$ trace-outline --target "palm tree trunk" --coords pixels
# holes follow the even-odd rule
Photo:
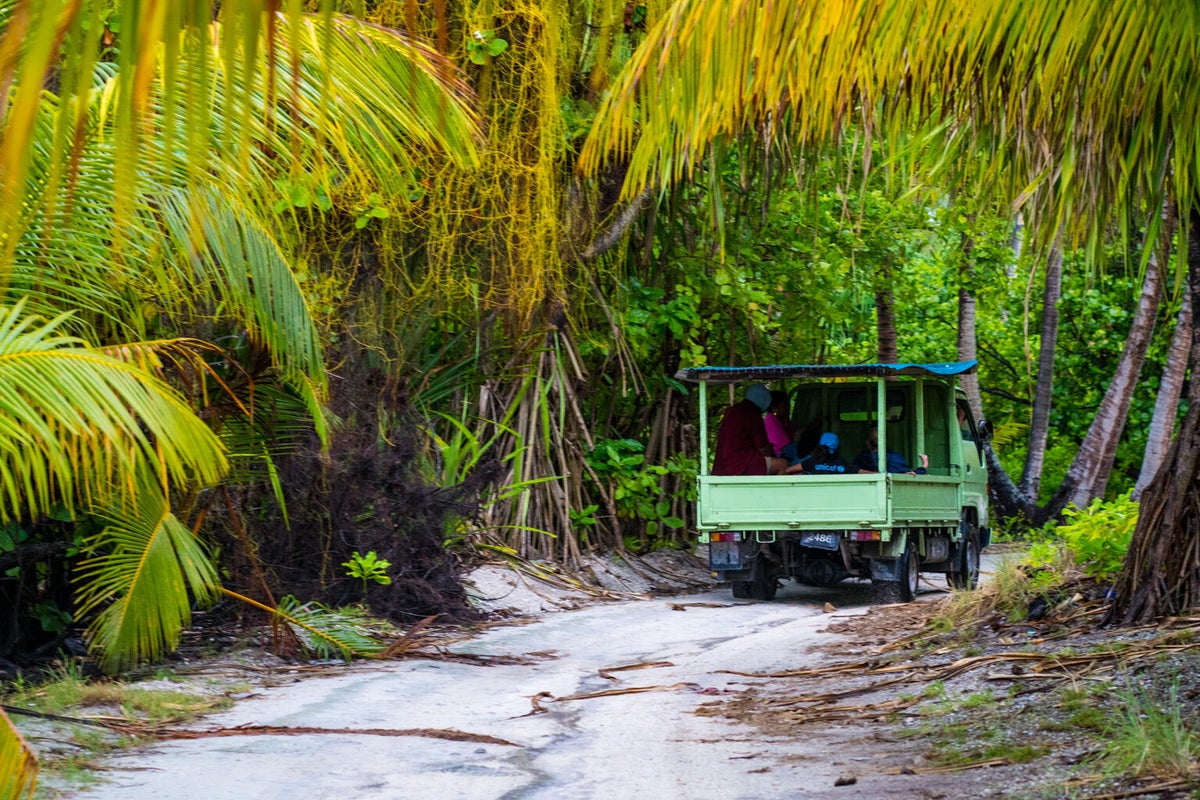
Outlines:
[[[1036,516],[1036,507],[1033,499],[1021,492],[1009,475],[989,442],[984,445],[985,456],[987,463],[990,513],[1000,520],[1023,520],[1026,524]]]
[[[1104,619],[1105,623],[1138,624],[1195,606],[1200,596],[1200,496],[1200,404],[1192,401],[1177,437],[1167,454],[1162,467],[1146,487],[1142,495],[1138,522],[1121,572],[1115,584],[1115,597]],[[1189,290],[1193,308],[1197,306],[1197,294],[1200,290],[1200,211],[1192,209],[1189,222],[1187,257]],[[1200,345],[1196,340],[1200,327],[1193,325],[1192,352],[1196,353]]]
[[[1141,469],[1132,496],[1139,500],[1146,487],[1158,472],[1173,437],[1183,386],[1189,363],[1193,358],[1192,344],[1193,328],[1193,315],[1190,280],[1185,286],[1175,330],[1164,367],[1149,431]],[[1190,394],[1194,397],[1200,381],[1193,380]],[[1193,369],[1193,376],[1198,373]]]
[[[963,246],[963,261],[960,270],[960,284],[958,294],[958,357],[960,361],[977,360],[977,337],[975,301],[971,289],[975,281],[975,270],[972,256],[973,241],[965,234],[962,238]],[[981,396],[977,372],[971,372],[961,376],[960,384],[966,393],[975,419],[983,418]]]
[[[1160,271],[1157,259],[1152,256],[1148,263],[1136,312],[1128,334],[1126,345],[1109,386],[1071,466],[1054,497],[1040,512],[1036,521],[1040,523],[1056,518],[1069,503],[1081,508],[1103,494],[1115,455],[1116,448],[1123,431],[1136,382],[1153,333],[1154,323],[1162,292]]]
[[[878,360],[881,363],[897,363],[899,359],[897,334],[892,287],[891,265],[885,262],[881,267],[877,276],[877,289],[875,293],[877,324]]]
[[[1052,404],[1054,357],[1056,351],[1059,315],[1058,306],[1062,293],[1062,252],[1060,244],[1057,240],[1051,247],[1047,257],[1045,284],[1043,295],[1041,338],[1027,455],[1019,487],[1020,492],[1032,503],[1036,503],[1045,459]]]

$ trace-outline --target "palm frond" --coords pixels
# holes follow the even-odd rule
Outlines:
[[[918,0],[805,0],[768,5],[747,0],[678,0],[660,17],[603,102],[580,159],[585,169],[594,170],[608,157],[628,162],[625,195],[685,178],[716,141],[763,126],[803,144],[818,144],[840,135],[850,121],[894,147],[908,146],[914,131],[931,132],[920,157],[976,190],[987,181],[1014,201],[1043,187],[1050,209],[1036,218],[1052,236],[1060,228],[1091,237],[1114,215],[1125,215],[1131,194],[1155,209],[1165,184],[1182,205],[1191,204],[1200,167],[1200,97],[1189,89],[1200,74],[1200,8],[1193,4],[1096,3],[1091,0],[953,0],[936,4]]]
[[[36,757],[15,726],[1,708],[0,711],[0,800],[21,800],[32,797],[36,784],[38,765]]]
[[[168,259],[158,277],[161,290],[177,293],[181,285],[201,294],[211,293],[226,311],[271,353],[286,381],[296,386],[310,382],[323,394],[325,378],[321,346],[313,318],[292,267],[269,232],[235,198],[210,191],[172,193],[162,199],[159,211],[165,226],[179,250],[179,258]]]
[[[380,654],[385,648],[384,644],[364,633],[354,620],[320,604],[312,602],[304,603],[289,595],[282,598],[277,608],[273,608],[226,589],[221,589],[224,594],[247,603],[267,612],[290,628],[309,651],[321,658],[330,658],[335,652],[346,661],[355,655],[372,656]]]
[[[432,48],[399,33],[331,13],[304,15],[298,2],[269,14],[279,4],[256,1],[163,3],[152,12],[124,14],[115,68],[97,63],[109,4],[53,0],[9,0],[4,6],[4,35],[0,42],[0,177],[0,290],[6,287],[9,268],[36,212],[50,197],[72,197],[94,125],[107,131],[113,191],[108,208],[116,223],[112,240],[118,250],[136,213],[140,173],[167,171],[181,178],[180,184],[208,184],[215,171],[230,176],[292,172],[344,170],[350,174],[398,176],[410,186],[417,151],[436,150],[465,167],[478,163],[479,122],[470,106],[471,92],[454,65]],[[52,73],[62,99],[48,115],[43,88]],[[43,194],[27,179],[36,158],[43,159]],[[213,151],[223,153],[227,163],[213,165]],[[49,136],[35,130],[43,122],[52,128]]]
[[[57,332],[65,316],[46,322],[24,314],[22,303],[10,308],[0,307],[0,521],[35,513],[49,513],[59,502],[73,509],[117,495],[136,495],[136,488],[128,479],[148,464],[178,482],[215,483],[228,467],[219,440],[168,385],[152,374]]]
[[[90,644],[100,653],[100,665],[106,672],[114,673],[143,661],[153,660],[177,646],[182,629],[190,622],[192,602],[210,603],[220,581],[215,567],[194,534],[173,515],[166,495],[147,481],[138,490],[136,502],[99,510],[99,517],[107,522],[105,529],[85,543],[90,555],[80,566],[79,615],[98,612],[88,629]]]

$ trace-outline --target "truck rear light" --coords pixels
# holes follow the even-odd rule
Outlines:
[[[880,541],[882,537],[881,531],[875,530],[856,530],[851,532],[849,538],[853,541]]]
[[[741,532],[715,532],[710,534],[710,542],[735,542],[741,540]]]

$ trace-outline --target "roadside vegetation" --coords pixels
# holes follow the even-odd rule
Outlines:
[[[1124,495],[1107,504],[1098,501],[1086,510],[1070,509],[1064,524],[1041,529],[1003,561],[988,585],[974,592],[954,593],[898,647],[891,646],[892,660],[920,662],[934,655],[957,654],[959,669],[948,668],[941,674],[974,672],[974,679],[951,691],[941,682],[904,725],[904,734],[926,743],[930,764],[960,771],[1035,762],[1038,781],[1022,780],[1006,797],[1110,798],[1193,792],[1200,788],[1200,685],[1195,676],[1200,663],[1200,647],[1195,616],[1165,619],[1154,625],[1119,629],[1105,625],[1114,576],[1119,571],[1136,518],[1136,506]]]

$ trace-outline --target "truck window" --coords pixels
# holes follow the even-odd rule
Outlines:
[[[844,390],[839,393],[837,404],[837,417],[840,422],[862,422],[873,421],[877,419],[876,393],[874,387],[867,389]],[[905,419],[906,404],[904,395],[899,390],[887,390],[885,405],[886,418],[890,422],[898,422]]]
[[[972,418],[969,406],[964,400],[959,399],[956,403],[959,429],[963,440],[977,443],[974,424]]]

